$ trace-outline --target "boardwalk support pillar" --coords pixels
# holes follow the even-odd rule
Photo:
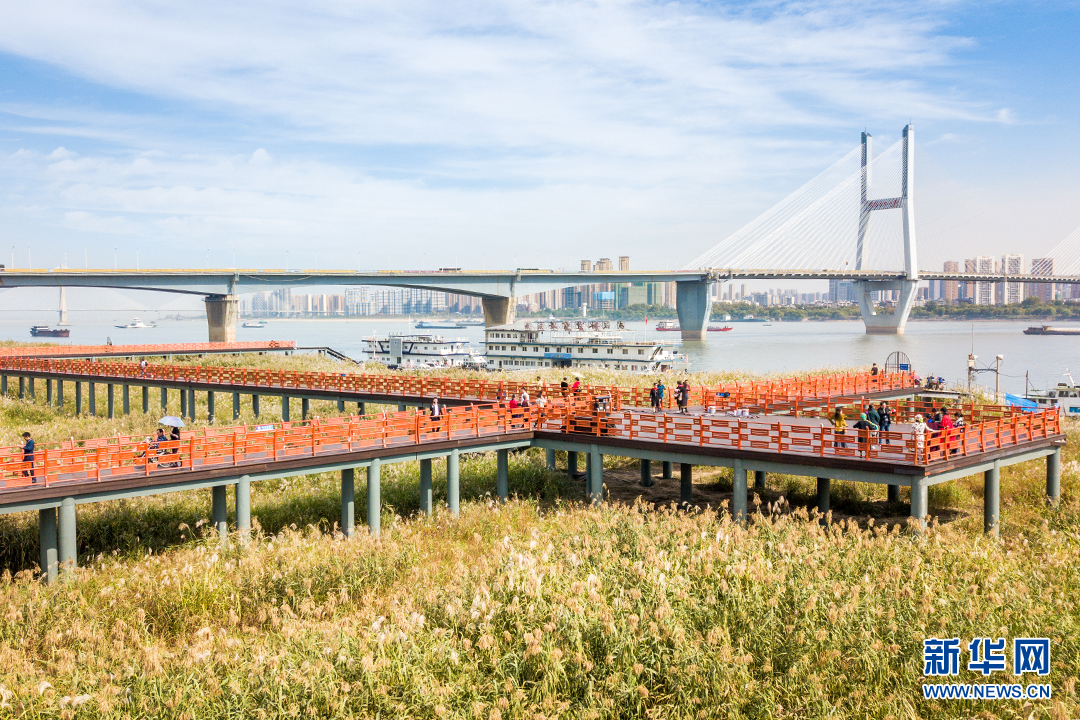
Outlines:
[[[226,545],[228,541],[227,494],[227,485],[218,485],[212,487],[212,521],[218,533],[220,542],[222,546]]]
[[[0,375],[0,395],[7,395],[7,384],[8,376],[6,375]]]
[[[381,462],[379,458],[374,458],[368,468],[367,483],[367,518],[369,534],[378,537],[381,529],[381,503],[380,482]]]
[[[244,475],[238,479],[235,490],[236,522],[240,546],[245,548],[248,544],[251,532],[250,499],[250,476]]]
[[[19,376],[19,389],[18,396],[20,400],[25,399],[26,395],[26,378],[23,376]]]
[[[733,476],[733,500],[732,505],[733,517],[736,522],[741,522],[747,519],[747,483],[748,485],[747,470],[743,466],[741,460],[736,460]]]
[[[142,411],[145,415],[149,413],[150,391],[149,386],[142,386]]]
[[[490,327],[506,325],[514,322],[516,307],[516,299],[506,297],[486,296],[482,298],[482,304],[486,327]]]
[[[706,281],[685,281],[676,283],[676,307],[680,325],[682,340],[703,341],[711,310],[711,300],[709,296],[710,283]]]
[[[236,338],[236,332],[238,297],[234,295],[210,295],[205,298],[205,302],[210,342],[234,342]]]
[[[53,381],[51,378],[46,378],[46,404],[51,408],[54,404]]]
[[[1000,516],[999,496],[1000,486],[1000,467],[999,462],[995,461],[993,467],[984,473],[984,532],[994,537],[998,537]]]
[[[643,487],[652,487],[653,485],[651,464],[651,460],[647,459],[642,459],[640,462],[640,482]]]
[[[56,582],[58,571],[58,547],[57,524],[57,512],[55,507],[39,509],[40,570],[42,575],[50,584]]]
[[[58,409],[62,411],[64,406],[64,381],[58,378],[56,381],[56,401]]]
[[[167,414],[168,408],[168,389],[163,385],[160,389],[160,407],[163,414]]]
[[[916,522],[917,528],[924,528],[928,511],[928,499],[927,486],[921,478],[912,479],[911,490],[911,504],[910,515]]]
[[[286,395],[282,395],[281,402],[281,416],[282,422],[289,422],[290,418],[290,398]]]
[[[550,448],[546,450],[546,469],[550,471],[556,471],[556,451]]]
[[[826,516],[830,510],[830,504],[831,482],[830,478],[817,477],[817,510],[822,514],[821,524],[827,524]]]
[[[260,396],[257,394],[252,394],[252,403],[253,417],[258,418],[260,414]]]
[[[301,406],[302,414],[302,420],[307,420],[309,416],[310,410],[310,400],[307,398],[302,398],[302,408]]]
[[[75,388],[75,412],[76,416],[80,416],[83,411],[83,400],[82,383],[76,380],[74,384]]]
[[[187,400],[187,393],[185,389],[181,387],[180,392],[180,416],[183,420],[188,418]]]
[[[1047,474],[1047,501],[1052,507],[1056,507],[1059,503],[1060,497],[1061,456],[1061,448],[1056,448],[1047,458],[1046,472]]]
[[[571,478],[576,478],[578,471],[578,453],[575,451],[567,451],[567,475]]]
[[[130,385],[125,382],[122,386],[122,414],[125,416],[130,415]]]
[[[673,479],[673,463],[669,461],[663,461],[662,466],[662,479]]]
[[[693,501],[692,464],[688,463],[680,463],[680,478],[681,482],[680,501],[680,505],[692,505]]]
[[[508,450],[500,448],[497,452],[497,496],[500,501],[506,501],[508,497]]]
[[[241,409],[241,404],[240,397],[241,397],[239,392],[232,393],[232,398],[233,414],[232,418],[234,421],[240,419]]]
[[[195,390],[193,386],[187,389],[188,395],[188,408],[190,417],[193,422],[196,418],[196,411]]]
[[[73,571],[77,566],[76,511],[74,497],[67,497],[62,500],[59,510],[58,537],[59,543],[59,566],[66,571]]]
[[[339,413],[345,413],[345,399],[337,399],[337,409]]]
[[[888,489],[887,501],[889,504],[900,503],[900,485],[889,484]]]
[[[421,511],[426,515],[431,515],[433,503],[432,478],[432,461],[430,458],[420,459],[420,485],[419,489],[420,495],[419,502]]]
[[[114,419],[115,415],[115,385],[112,383],[107,383],[107,417],[110,419]]]
[[[28,394],[29,398],[32,402],[36,400],[35,387],[35,377],[28,377]]]
[[[603,503],[603,458],[597,446],[592,446],[589,455],[588,472],[589,476],[588,481],[588,496],[592,503],[597,505]]]
[[[216,400],[215,391],[207,391],[207,404],[208,408],[207,413],[207,424],[213,424],[215,419],[215,402]]]
[[[459,450],[455,448],[450,453],[447,459],[447,502],[451,513],[457,515],[459,511]]]
[[[766,488],[766,471],[758,470],[754,472],[754,491],[760,494],[765,492]]]
[[[355,468],[346,468],[341,471],[341,532],[346,539],[353,538],[355,531]]]
[[[96,386],[94,382],[87,382],[88,392],[88,396],[89,414],[92,416],[96,416]]]

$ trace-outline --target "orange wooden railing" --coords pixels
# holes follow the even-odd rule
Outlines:
[[[1048,409],[969,424],[961,429],[928,432],[919,438],[911,430],[883,432],[859,431],[852,428],[839,435],[828,425],[816,425],[807,420],[786,422],[748,419],[727,416],[660,414],[595,408],[596,399],[581,397],[555,401],[546,407],[512,408],[499,404],[454,408],[437,418],[413,412],[331,418],[304,422],[213,428],[182,434],[181,440],[158,443],[135,437],[115,437],[37,446],[32,460],[25,460],[21,447],[0,448],[0,490],[65,482],[110,480],[266,462],[475,437],[495,437],[519,430],[533,429],[653,442],[663,446],[680,445],[719,447],[787,454],[850,457],[921,466],[1061,434],[1060,411]]]
[[[211,343],[186,343],[123,345],[55,345],[12,347],[0,348],[0,357],[9,358],[13,357],[58,356],[105,356],[112,355],[122,357],[133,353],[155,355],[195,354],[208,352],[294,349],[296,345],[295,341],[275,341],[242,341]]]

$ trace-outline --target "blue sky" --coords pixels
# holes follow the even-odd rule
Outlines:
[[[393,2],[103,2],[5,3],[0,31],[0,262],[46,266],[113,266],[164,266],[393,268],[576,266],[578,259],[630,254],[634,267],[680,268],[850,151],[865,127],[887,146],[909,120],[937,165],[987,207],[997,243],[1035,257],[1080,226],[1078,5],[1074,2],[785,2],[691,3],[527,1],[454,4],[408,0]]]

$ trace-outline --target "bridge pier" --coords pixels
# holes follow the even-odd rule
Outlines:
[[[578,453],[574,451],[567,451],[567,473],[570,478],[575,478],[578,472]]]
[[[48,407],[52,408],[54,404],[53,382],[51,378],[46,378],[46,403]]]
[[[546,469],[552,472],[556,470],[556,455],[554,449],[546,449]]]
[[[503,297],[489,296],[482,297],[482,304],[485,320],[485,326],[490,327],[510,324],[514,322],[516,315],[516,299]]]
[[[369,533],[377,537],[380,535],[381,523],[380,466],[380,458],[373,458],[368,468],[367,493],[367,516]]]
[[[289,422],[290,418],[290,398],[286,395],[282,395],[281,402],[282,406],[281,415],[282,422]]]
[[[205,304],[207,317],[210,342],[234,342],[236,338],[236,328],[238,311],[238,297],[234,295],[208,295],[205,299]]]
[[[673,463],[669,461],[662,461],[662,479],[673,479]]]
[[[900,486],[891,484],[888,487],[887,503],[891,504],[900,502]]]
[[[904,334],[906,323],[917,293],[918,280],[900,280],[880,281],[858,280],[853,284],[867,334]],[[873,300],[872,292],[899,290],[900,297],[892,314],[880,313]]]
[[[35,378],[31,376],[28,379],[28,395],[31,402],[33,402],[36,400],[35,387]]]
[[[341,532],[347,540],[353,538],[355,531],[355,468],[346,468],[341,471]]]
[[[81,416],[83,409],[83,402],[82,383],[76,380],[74,384],[75,390],[75,416]]]
[[[8,391],[8,375],[0,375],[0,395],[6,396]]]
[[[433,502],[432,479],[432,461],[430,458],[420,459],[420,468],[419,503],[421,512],[426,515],[431,515]]]
[[[187,419],[188,415],[187,406],[187,394],[185,389],[181,388],[180,395],[180,415],[181,419]]]
[[[337,402],[337,409],[339,413],[345,413],[345,400],[340,398]]]
[[[19,387],[18,396],[20,400],[24,400],[26,396],[26,378],[23,376],[19,376]]]
[[[497,484],[496,488],[498,500],[505,501],[508,499],[508,450],[500,448],[497,452]]]
[[[92,416],[96,416],[96,386],[94,382],[87,382],[89,413]]]
[[[366,415],[365,403],[362,401],[357,401],[357,414],[361,416]]]
[[[61,411],[63,411],[64,403],[64,381],[61,379],[56,379],[56,400],[57,408]]]
[[[302,420],[307,420],[309,416],[310,410],[310,400],[307,398],[302,398]]]
[[[39,563],[42,576],[51,584],[56,581],[58,572],[58,552],[57,513],[56,508],[39,509],[39,525],[40,559]]]
[[[588,456],[589,461],[587,486],[588,496],[593,504],[601,504],[603,501],[603,458],[598,447],[593,445]]]
[[[682,340],[703,340],[712,308],[709,293],[711,283],[707,281],[683,281],[676,283],[676,307],[680,325]]]
[[[918,527],[924,528],[928,510],[927,486],[922,480],[917,478],[912,481],[911,488],[911,495],[910,516],[916,520]]]
[[[168,414],[168,389],[163,385],[160,389],[160,407],[163,414]]]
[[[456,516],[459,512],[459,450],[455,448],[450,453],[447,459],[447,501],[451,513]]]
[[[196,404],[194,387],[187,388],[188,398],[189,417],[193,422],[196,418]]]

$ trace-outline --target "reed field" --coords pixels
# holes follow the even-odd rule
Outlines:
[[[252,485],[253,540],[243,548],[234,535],[225,549],[209,531],[210,491],[197,491],[78,507],[80,569],[52,587],[37,579],[37,514],[0,515],[0,690],[0,718],[478,718],[486,720],[569,718],[1080,718],[1076,684],[1080,671],[1080,428],[1069,422],[1060,507],[1046,508],[1044,463],[1033,462],[1001,470],[1001,538],[982,535],[982,478],[973,476],[931,490],[931,527],[917,534],[899,520],[907,509],[885,507],[885,488],[833,482],[834,513],[827,525],[810,509],[813,479],[769,475],[769,490],[751,504],[751,518],[743,525],[731,522],[724,502],[687,511],[644,498],[592,508],[582,503],[582,481],[546,470],[541,450],[511,454],[511,502],[494,501],[495,454],[465,454],[461,467],[462,513],[453,518],[442,504],[430,518],[418,514],[418,464],[382,466],[383,534],[345,540],[337,531],[340,509],[338,476],[325,473]],[[1052,701],[924,701],[922,639],[932,637],[1050,637],[1052,675],[1022,682],[1050,682]],[[40,441],[150,432],[158,415],[77,419],[45,408],[40,389],[37,402],[0,397],[0,440],[9,444],[26,428]],[[312,356],[202,359],[348,372],[345,366]],[[730,470],[695,473],[701,491],[730,492]],[[962,670],[956,682],[1018,682],[1009,672],[987,678]],[[627,460],[605,459],[612,480],[637,471]],[[445,497],[444,474],[435,462],[435,498]],[[357,519],[365,506],[362,471],[357,479]],[[263,420],[276,418],[280,407],[264,400]],[[313,403],[313,413],[335,414],[334,403]],[[628,385],[634,376],[612,373],[612,382]]]

